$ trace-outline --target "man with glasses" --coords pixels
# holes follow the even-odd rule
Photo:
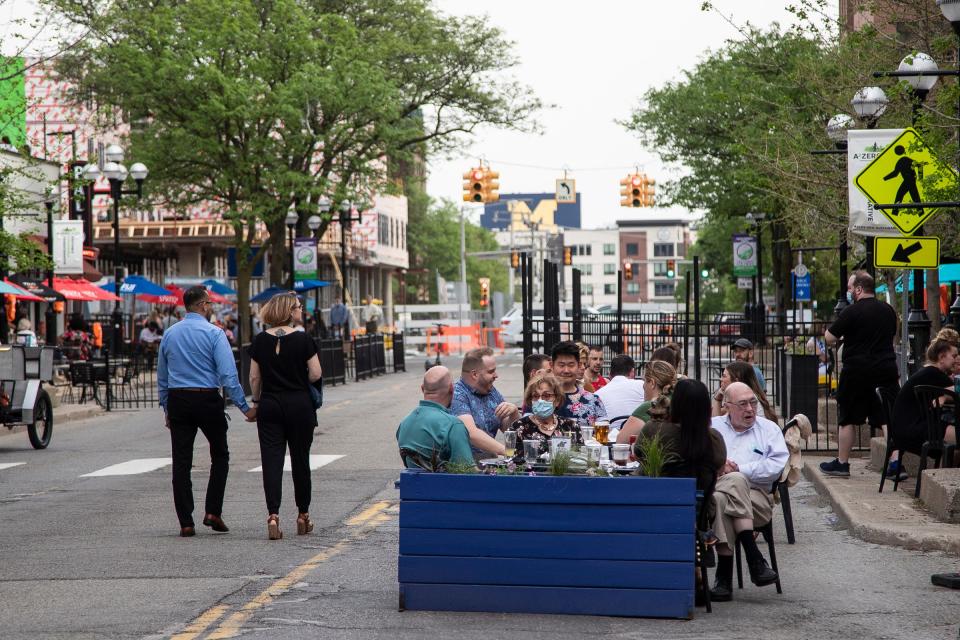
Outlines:
[[[759,401],[750,386],[740,382],[732,382],[725,390],[723,400],[728,414],[712,418],[711,426],[723,437],[726,449],[727,461],[719,474],[714,493],[717,514],[714,523],[718,560],[715,585],[711,593],[714,600],[723,601],[732,599],[733,548],[736,540],[744,550],[752,582],[759,587],[775,583],[778,576],[767,564],[754,540],[754,530],[767,524],[772,516],[773,498],[771,491],[773,484],[780,476],[787,462],[789,454],[781,430],[777,424],[757,415]]]
[[[233,402],[251,423],[256,419],[256,409],[249,406],[239,381],[233,354],[224,331],[207,320],[211,305],[207,289],[197,285],[184,292],[185,318],[169,328],[160,344],[157,377],[160,403],[166,413],[166,425],[171,435],[174,500],[183,538],[195,535],[193,516],[194,506],[191,477],[194,443],[199,428],[210,443],[211,467],[206,496],[203,524],[219,532],[229,531],[222,518],[222,510],[229,460],[227,441],[227,423],[220,388],[226,388]]]

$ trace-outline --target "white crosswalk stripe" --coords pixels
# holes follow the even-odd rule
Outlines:
[[[145,459],[135,459],[113,465],[79,476],[82,477],[118,476],[142,474],[157,470],[172,464],[172,458],[147,458]]]
[[[339,459],[344,457],[343,455],[311,454],[310,457],[310,469],[314,470],[318,469]],[[291,471],[291,462],[289,456],[285,456],[284,471]],[[249,472],[262,472],[262,465],[249,470]]]
[[[10,463],[0,463],[0,470],[11,468],[26,464],[25,462],[14,462]]]

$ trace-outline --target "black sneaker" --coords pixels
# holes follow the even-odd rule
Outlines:
[[[724,602],[731,601],[733,593],[732,586],[732,582],[716,577],[714,586],[710,591],[712,601],[717,602]]]
[[[840,477],[850,477],[849,463],[840,463],[838,459],[834,459],[833,461],[822,463],[820,464],[820,468],[823,474],[826,475]]]
[[[898,461],[892,461],[889,465],[886,474],[886,479],[895,480],[898,482],[902,482],[909,478],[907,473],[900,465]]]

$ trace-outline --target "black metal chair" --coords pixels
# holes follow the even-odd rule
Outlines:
[[[926,469],[928,457],[934,458],[937,469],[943,466],[952,466],[954,453],[956,448],[956,444],[947,444],[944,440],[946,425],[944,421],[945,415],[953,416],[955,420],[959,396],[954,391],[930,385],[917,385],[914,389],[914,393],[921,410],[927,430],[927,438],[921,446],[920,454],[920,464],[918,469],[915,493],[915,497],[919,497],[923,470]],[[945,402],[947,398],[952,400],[952,407]]]
[[[696,498],[696,557],[695,564],[699,571],[700,583],[700,595],[707,612],[711,614],[712,608],[708,574],[707,570],[708,566],[713,566],[709,563],[706,541],[706,532],[709,528],[709,524],[706,520],[706,511],[704,507],[707,499],[712,499],[712,487],[707,491],[697,491]]]
[[[894,445],[892,420],[893,414],[893,407],[895,403],[896,396],[891,388],[881,387],[875,388],[875,394],[881,408],[881,413],[887,427],[886,444],[884,458],[881,470],[881,478],[878,492],[882,493],[891,457],[895,450],[898,454],[898,460],[901,460],[904,452],[902,448],[898,448]],[[899,475],[893,479],[894,485],[894,491],[896,491],[900,482]]]
[[[99,405],[98,382],[94,375],[92,364],[87,361],[71,361],[69,368],[69,374],[71,387],[81,387],[81,396],[79,400],[79,404],[84,404],[86,400],[87,388],[91,389],[91,396]]]
[[[770,566],[777,573],[776,588],[778,594],[783,594],[781,583],[775,548],[773,526],[773,515],[767,524],[755,529],[766,541],[770,558]],[[741,547],[738,541],[734,544],[738,588],[743,589],[743,578],[741,552]],[[778,481],[775,481],[771,490],[771,494],[776,494],[781,487],[787,488]],[[788,504],[788,497],[785,503],[781,497],[781,504]]]

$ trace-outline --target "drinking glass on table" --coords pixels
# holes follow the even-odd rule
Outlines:
[[[629,462],[631,446],[625,443],[612,444],[612,458],[615,463],[620,466],[624,466]]]
[[[524,459],[527,464],[534,464],[538,461],[539,453],[539,440],[523,440]]]
[[[516,452],[517,439],[517,435],[515,431],[506,431],[504,434],[504,445],[505,449],[504,454],[504,458],[513,458]]]
[[[581,432],[582,438],[584,445],[594,439],[594,427],[589,425],[584,425],[579,427]]]
[[[602,444],[607,444],[610,427],[609,421],[603,420],[599,420],[594,423],[594,437],[596,441]]]

